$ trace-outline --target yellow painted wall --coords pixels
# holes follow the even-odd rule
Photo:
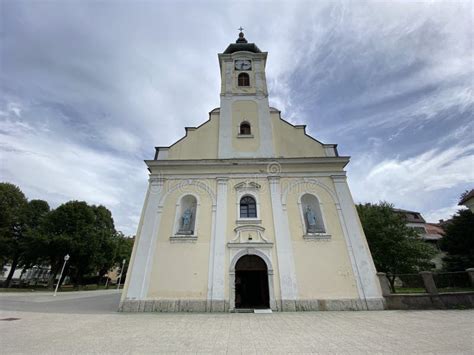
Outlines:
[[[273,132],[273,139],[275,152],[277,157],[283,157],[287,158],[298,157],[322,157],[326,156],[325,151],[322,144],[306,135],[303,128],[297,128],[280,119],[278,112],[272,112],[271,116]]]
[[[208,271],[210,249],[212,210],[212,200],[205,191],[193,185],[181,187],[173,191],[174,187],[178,186],[179,182],[174,181],[165,183],[165,191],[171,191],[166,197],[162,213],[160,227],[157,235],[157,239],[148,297],[156,299],[207,299]],[[177,204],[180,198],[187,193],[193,193],[198,196],[197,229],[198,238],[196,242],[171,242],[170,238],[174,233]],[[211,180],[202,180],[203,183],[214,186],[215,182]]]
[[[235,150],[239,152],[252,152],[257,151],[260,145],[260,141],[258,111],[258,106],[254,101],[246,100],[236,101],[232,104],[232,124],[233,130],[232,141],[232,145]],[[251,124],[251,132],[254,138],[243,138],[238,136],[240,125],[244,120]]]
[[[345,240],[334,200],[324,188],[308,183],[293,185],[297,178],[281,178],[282,194],[287,196],[286,205],[298,287],[299,299],[317,299],[358,298],[357,289]],[[212,200],[208,193],[198,187],[191,185],[175,189],[181,181],[166,181],[163,191],[170,191],[164,203],[154,256],[148,298],[155,299],[206,299],[207,293],[210,249],[210,241],[212,230]],[[194,243],[174,243],[169,241],[174,232],[177,203],[181,197],[189,192],[199,196],[198,215],[198,240]],[[308,241],[303,238],[304,231],[301,218],[301,212],[298,202],[301,195],[306,192],[313,193],[321,201],[326,231],[332,238],[328,241]],[[265,228],[265,236],[268,241],[275,242],[274,224],[271,205],[271,198],[268,180],[262,177],[250,180],[261,185],[258,195],[260,225]],[[247,179],[237,178],[228,180],[227,227],[226,241],[230,242],[236,235],[234,229],[237,225],[238,214],[238,193],[234,187]],[[278,244],[271,249],[274,274],[273,278],[275,299],[281,299],[278,269],[278,261],[276,255]],[[334,187],[331,178],[319,178],[316,180],[334,192]],[[229,274],[225,271],[225,297],[229,300]],[[200,182],[208,185],[215,192],[215,179],[204,179]],[[226,257],[225,270],[229,269],[230,261],[230,249],[226,248]]]
[[[296,186],[289,191],[287,199],[287,210],[292,241],[299,295],[299,299],[351,298],[358,298],[357,288],[345,240],[334,200],[326,190],[319,186],[307,183]],[[301,216],[301,212],[298,202],[300,196],[306,192],[312,193],[319,199],[322,204],[321,208],[325,223],[326,232],[331,235],[330,241],[312,241],[303,239],[304,231]],[[334,191],[333,182],[328,178],[319,178],[320,181]],[[291,179],[282,179],[282,185],[291,184]]]
[[[196,129],[187,131],[187,136],[170,147],[167,159],[215,159],[218,155],[218,137],[219,117],[218,113],[211,114],[211,119]]]

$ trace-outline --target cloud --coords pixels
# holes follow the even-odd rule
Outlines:
[[[325,142],[339,144],[340,153],[354,155],[348,171],[355,199],[377,201],[384,197],[404,208],[441,211],[453,205],[459,193],[469,186],[471,176],[473,124],[472,68],[472,22],[469,2],[369,2],[321,1],[311,3],[299,1],[274,3],[258,2],[245,8],[245,17],[235,15],[242,13],[242,4],[229,2],[104,2],[88,1],[60,3],[48,2],[3,1],[0,55],[0,129],[1,179],[19,184],[31,198],[43,198],[56,205],[75,198],[105,204],[112,210],[118,227],[128,234],[135,233],[146,187],[146,169],[142,160],[153,158],[153,146],[170,144],[184,135],[183,127],[199,125],[208,118],[207,112],[219,105],[220,76],[217,55],[236,39],[238,26],[243,25],[248,40],[268,52],[267,73],[271,105],[283,111],[283,117],[295,123],[306,123],[310,134]]]
[[[119,212],[124,207],[123,201],[127,201],[126,205],[131,203],[135,210],[140,207],[132,204],[137,199],[133,194],[142,196],[146,183],[146,173],[143,168],[143,163],[139,161],[133,162],[114,155],[96,151],[70,142],[65,142],[62,138],[48,132],[33,130],[29,125],[7,119],[0,123],[0,149],[2,165],[2,178],[15,183],[22,188],[29,198],[47,198],[48,202],[55,207],[68,200],[84,200],[93,204],[101,204],[110,208],[115,212]],[[117,222],[118,227],[130,231],[135,230],[135,225],[129,225],[127,221],[121,218]],[[136,219],[130,218],[134,223]]]
[[[367,202],[388,201],[400,207],[410,209],[417,209],[428,212],[428,216],[440,217],[444,213],[453,213],[461,192],[474,181],[474,144],[468,145],[457,145],[445,150],[436,148],[407,159],[385,159],[380,161],[368,154],[354,161],[349,171],[350,181],[353,194],[359,202]],[[448,192],[448,198],[439,198]],[[452,194],[453,188],[457,188]]]

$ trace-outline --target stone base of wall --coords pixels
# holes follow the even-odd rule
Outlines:
[[[228,303],[223,301],[219,301],[209,302],[205,300],[125,300],[120,303],[118,311],[121,312],[225,312],[229,310]]]
[[[457,293],[441,293],[437,295],[423,294],[392,294],[385,297],[387,308],[392,310],[427,309],[451,309],[474,308],[474,292],[461,292]]]
[[[377,310],[381,310],[385,309],[385,304],[383,298],[379,299],[372,299],[368,300],[354,299],[341,299],[313,300],[299,300],[293,301],[295,305],[295,310],[293,307],[289,308],[282,307],[283,311],[351,311]]]
[[[120,303],[119,312],[229,312],[229,303],[225,301],[187,300],[125,300]],[[385,305],[383,299],[372,299],[368,300],[352,299],[336,299],[332,300],[276,300],[277,307],[274,311],[350,311],[373,310],[383,310]]]

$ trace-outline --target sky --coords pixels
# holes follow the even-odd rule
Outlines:
[[[248,1],[0,1],[0,180],[17,184],[29,199],[45,199],[54,208],[68,200],[84,200],[92,204],[103,204],[112,211],[117,229],[128,235],[135,234],[146,190],[148,173],[143,160],[154,158],[154,146],[168,146],[183,136],[185,126],[197,126],[208,119],[208,112],[219,105],[220,76],[217,55],[238,38],[237,28],[243,25],[246,38],[269,53],[266,71],[271,105],[281,110],[283,118],[294,124],[307,124],[307,133],[326,143],[338,143],[339,154],[352,156],[347,169],[352,194],[357,203],[388,201],[400,208],[418,211],[430,222],[448,218],[457,210],[460,193],[474,187],[473,3],[469,1],[329,1],[252,2]]]

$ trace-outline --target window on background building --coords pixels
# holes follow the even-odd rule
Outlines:
[[[241,198],[240,203],[240,217],[243,218],[256,218],[257,216],[256,206],[256,202],[254,198],[250,196],[245,196]]]

